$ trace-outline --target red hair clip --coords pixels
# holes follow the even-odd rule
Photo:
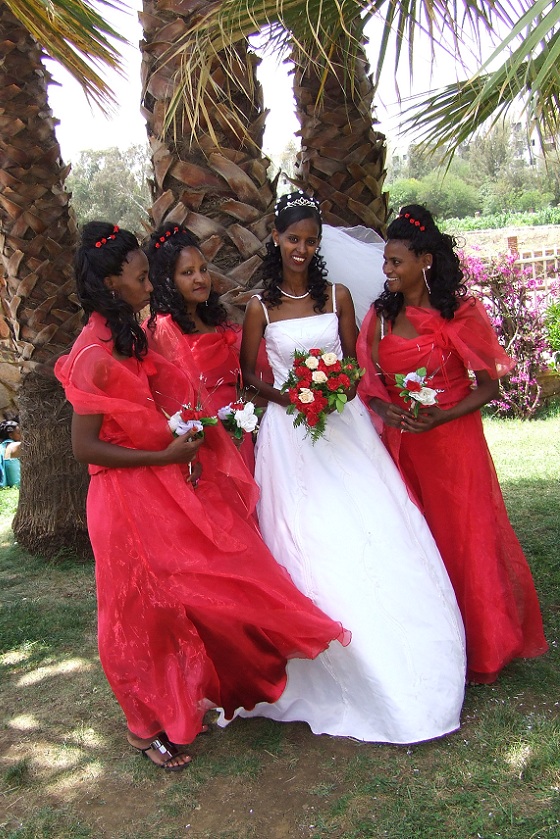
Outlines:
[[[115,236],[119,231],[120,227],[116,224],[113,228],[113,233],[107,237],[103,237],[95,243],[95,248],[99,248],[106,244],[109,240],[113,240],[117,237]]]
[[[407,219],[411,225],[418,227],[421,232],[425,232],[425,226],[421,224],[419,220],[414,219],[409,212],[399,216],[396,218]]]

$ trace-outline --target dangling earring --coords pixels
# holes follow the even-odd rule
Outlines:
[[[111,290],[110,293],[112,299],[115,300],[117,299],[117,295],[115,290]]]
[[[427,279],[426,270],[426,268],[422,268],[423,277],[425,285],[428,291],[428,293],[431,293],[431,289]]]

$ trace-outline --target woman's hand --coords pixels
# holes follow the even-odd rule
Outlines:
[[[379,415],[385,425],[397,428],[401,428],[402,423],[409,414],[406,410],[390,402],[385,401],[376,397],[369,400],[369,405],[372,410]]]
[[[190,473],[186,479],[186,482],[192,484],[195,489],[202,474],[202,466],[199,461],[195,461],[190,468]]]
[[[420,410],[417,418],[412,413],[406,412],[401,421],[400,427],[403,432],[406,431],[412,433],[420,433],[431,430],[449,421],[448,413],[437,406],[424,406]]]
[[[195,458],[198,451],[204,440],[203,436],[193,439],[188,433],[177,437],[161,453],[163,460],[162,465],[173,464],[187,464],[192,462]]]
[[[357,384],[354,384],[349,388],[345,390],[345,393],[347,397],[348,402],[352,400],[356,397],[357,391]]]

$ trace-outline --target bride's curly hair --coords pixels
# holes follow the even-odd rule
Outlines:
[[[303,192],[294,192],[283,196],[278,201],[275,208],[274,228],[280,233],[284,233],[293,223],[310,218],[317,222],[320,238],[322,230],[322,220],[318,202]],[[263,278],[264,288],[262,300],[273,308],[282,304],[282,295],[280,289],[283,279],[283,268],[280,248],[275,246],[271,239],[266,245],[266,254],[259,273]],[[326,262],[317,250],[310,263],[308,273],[308,287],[316,312],[323,312],[328,297],[326,290],[328,284]]]
[[[150,277],[154,290],[152,296],[151,315],[147,325],[153,332],[157,314],[169,314],[184,334],[196,333],[196,326],[186,310],[184,299],[176,287],[173,280],[177,262],[182,250],[193,247],[200,251],[200,243],[196,236],[181,226],[173,223],[165,223],[153,232],[143,247],[149,262]],[[198,303],[197,313],[204,324],[211,326],[218,326],[224,324],[228,318],[227,310],[221,302],[219,294],[211,289],[207,303]]]
[[[455,238],[440,231],[431,214],[424,206],[412,204],[402,208],[387,230],[387,241],[402,241],[417,256],[428,253],[432,255],[433,260],[429,276],[429,295],[431,304],[446,319],[451,320],[461,301],[469,292],[463,281],[463,274],[458,256],[455,250],[457,243]],[[385,290],[374,302],[375,311],[394,322],[404,304],[404,298],[401,292],[391,293],[385,285]]]
[[[83,309],[83,319],[86,324],[92,313],[97,312],[105,318],[112,335],[116,351],[122,356],[142,359],[148,351],[147,339],[140,325],[139,317],[128,303],[111,293],[103,281],[109,276],[121,274],[125,263],[130,253],[141,248],[135,234],[104,221],[93,221],[84,225],[75,258],[75,272],[78,297]]]

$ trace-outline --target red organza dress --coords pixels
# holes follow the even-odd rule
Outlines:
[[[216,332],[186,334],[182,332],[170,315],[158,315],[153,330],[146,326],[145,330],[151,347],[166,358],[176,364],[202,378],[203,388],[207,391],[208,413],[215,413],[221,408],[236,400],[238,388],[241,382],[241,375],[239,361],[239,353],[242,331],[238,324],[229,324],[217,327]],[[254,474],[255,461],[253,441],[251,434],[244,434],[240,448],[240,452],[250,472]],[[263,347],[258,361],[266,379],[268,366]],[[267,381],[273,381],[270,373]]]
[[[284,689],[287,658],[316,656],[334,639],[349,641],[340,625],[328,618],[294,587],[288,575],[274,560],[257,531],[252,514],[257,494],[256,485],[221,426],[206,429],[205,441],[198,454],[204,470],[196,491],[185,480],[186,467],[172,465],[159,467],[113,468],[91,466],[87,509],[88,527],[96,561],[100,658],[108,680],[126,716],[130,731],[144,739],[164,730],[172,742],[188,743],[199,733],[206,708],[222,706],[230,717],[238,706],[252,708],[258,701],[276,701]],[[129,448],[161,451],[172,439],[163,411],[172,414],[183,401],[193,399],[193,386],[180,370],[150,350],[144,361],[114,359],[113,344],[103,318],[94,314],[78,338],[71,352],[56,363],[56,374],[77,414],[103,414],[101,439]]]
[[[492,459],[484,436],[480,412],[476,411],[422,434],[402,433],[394,427],[383,427],[383,438],[405,481],[424,514],[440,550],[456,594],[465,625],[467,644],[468,676],[473,681],[492,682],[503,667],[515,657],[535,657],[547,651],[540,610],[530,570],[508,518]],[[437,402],[442,409],[449,408],[463,399],[473,386],[468,370],[487,371],[492,378],[500,378],[515,365],[498,342],[482,304],[472,299],[462,303],[451,322],[432,310],[407,306],[406,314],[419,336],[415,338],[404,338],[390,333],[390,323],[384,321],[379,348],[379,371],[373,368],[371,348],[376,325],[376,314],[372,307],[363,324],[358,344],[359,363],[368,370],[359,390],[365,400],[374,396],[408,407],[398,396],[400,389],[395,383],[395,373],[407,374],[425,366],[430,379],[429,386],[440,390]]]

